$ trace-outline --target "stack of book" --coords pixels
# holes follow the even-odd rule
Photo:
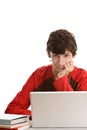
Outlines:
[[[11,114],[0,114],[0,130],[25,130],[29,128],[30,127],[29,116],[25,115]]]

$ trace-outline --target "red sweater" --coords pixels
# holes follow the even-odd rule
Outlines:
[[[52,72],[52,65],[47,65],[49,66],[44,66],[40,68],[39,67],[36,71],[35,70],[32,74],[28,79],[26,83],[24,85],[22,89],[9,104],[6,109],[5,112],[6,113],[18,114],[31,115],[31,111],[29,110],[28,109],[30,105],[30,92],[33,91],[87,91],[87,72],[85,70],[75,67],[74,68],[73,73],[72,71],[68,77],[66,76],[61,78],[57,80],[55,80],[53,75]]]

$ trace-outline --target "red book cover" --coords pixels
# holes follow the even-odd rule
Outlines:
[[[18,128],[10,128],[12,129],[8,128],[0,128],[0,130],[18,130]]]

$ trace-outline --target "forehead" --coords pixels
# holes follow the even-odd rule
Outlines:
[[[63,54],[51,53],[53,54],[62,55],[66,54],[71,55],[73,54],[69,51],[67,49]]]
[[[70,51],[66,50],[64,54],[72,54]]]

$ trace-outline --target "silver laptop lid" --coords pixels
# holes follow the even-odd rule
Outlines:
[[[32,127],[87,127],[87,92],[79,91],[81,92],[32,92],[30,93],[31,101],[32,119]]]

